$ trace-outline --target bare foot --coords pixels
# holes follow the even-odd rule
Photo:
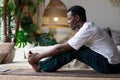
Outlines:
[[[41,69],[39,64],[30,64],[35,72],[39,72]]]

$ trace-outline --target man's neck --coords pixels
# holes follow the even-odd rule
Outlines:
[[[84,25],[85,21],[80,21],[79,26],[80,27],[76,28],[76,32],[77,31]]]

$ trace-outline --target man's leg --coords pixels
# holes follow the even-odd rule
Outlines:
[[[110,73],[109,67],[108,69],[109,64],[107,59],[101,55],[93,51],[89,48],[85,46],[82,46],[76,53],[75,55],[74,53],[75,58],[84,63],[90,66],[97,71],[103,73]]]
[[[55,71],[64,65],[68,63],[74,59],[75,59],[75,58],[88,65],[95,69],[97,71],[103,73],[119,73],[120,71],[117,71],[118,67],[119,69],[120,64],[116,65],[113,65],[111,66],[106,58],[99,54],[93,51],[89,48],[85,46],[82,46],[78,51],[74,50],[68,51],[70,52],[62,53],[61,54],[51,57],[48,59],[44,61],[40,61],[39,64],[42,70],[45,71],[50,72]]]
[[[41,69],[40,65],[37,63],[35,64],[30,64],[31,66],[35,72],[39,72]]]
[[[48,72],[52,72],[55,71],[64,65],[68,63],[74,59],[74,56],[72,54],[74,53],[72,51],[68,51],[70,52],[62,53],[61,54],[51,57],[44,61],[40,61],[39,66],[40,64],[41,70]]]

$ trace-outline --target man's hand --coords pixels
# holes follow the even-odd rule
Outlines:
[[[30,51],[28,56],[28,60],[29,64],[35,64],[39,62],[39,55],[37,53],[33,53]]]

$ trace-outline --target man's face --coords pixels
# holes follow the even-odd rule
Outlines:
[[[67,13],[68,20],[68,24],[69,26],[72,30],[76,30],[78,27],[78,22],[76,18],[74,17],[76,16],[72,16],[72,12],[71,11]]]

